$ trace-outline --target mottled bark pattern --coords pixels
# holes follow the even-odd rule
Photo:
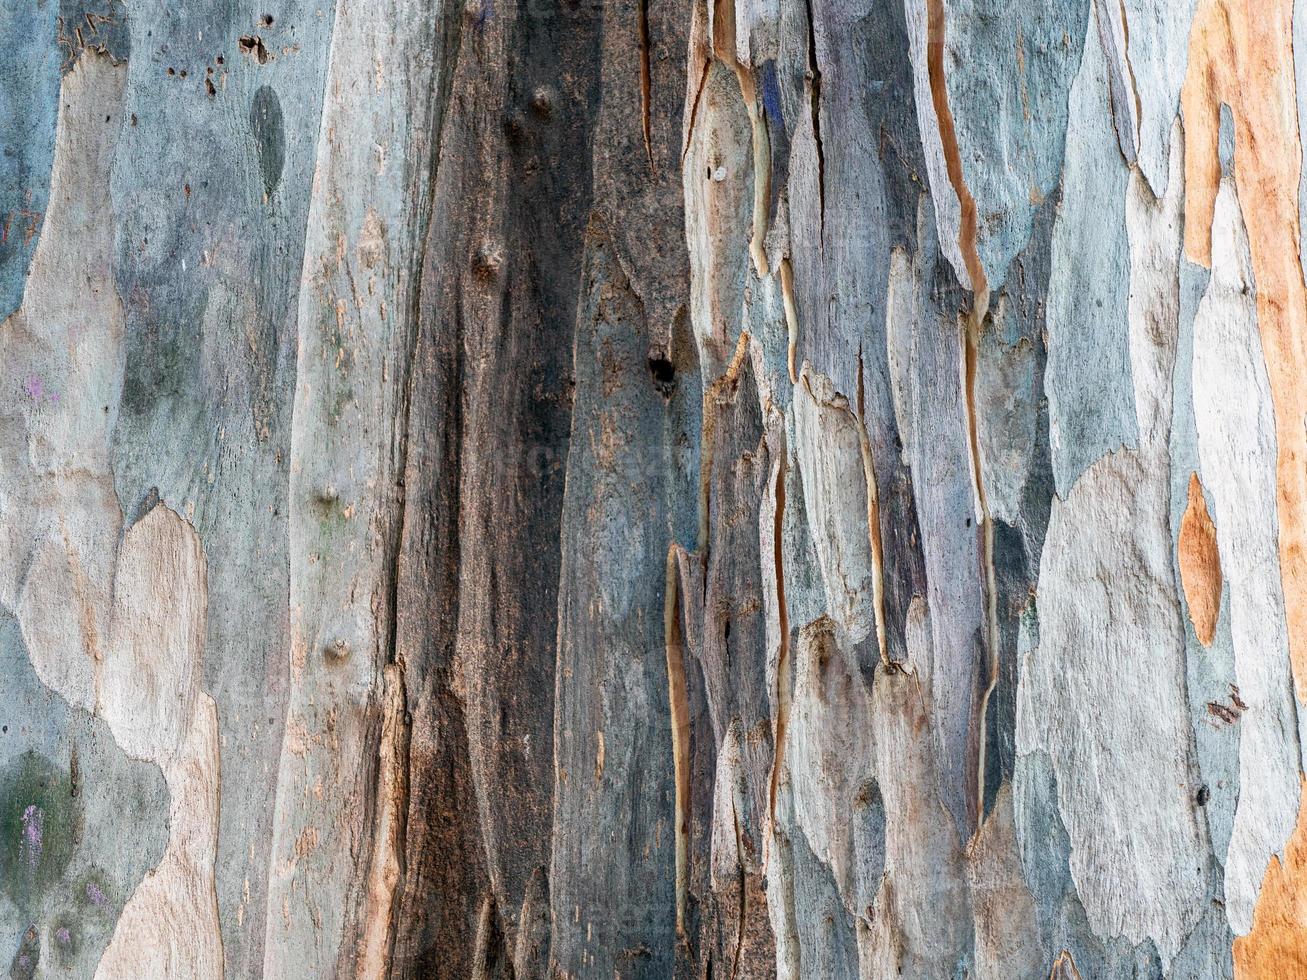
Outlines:
[[[10,976],[471,978],[1284,978],[1307,976],[1307,732],[1307,289],[1300,241],[1307,194],[1299,126],[1307,111],[1307,0],[222,0],[11,0],[0,17],[0,942]]]

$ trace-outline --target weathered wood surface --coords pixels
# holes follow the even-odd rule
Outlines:
[[[1299,123],[1307,114],[1307,5],[1289,0],[269,0],[13,0],[0,7],[0,948],[12,977],[1307,978],[1307,834],[1302,743],[1307,685],[1307,298],[1300,238],[1307,197]]]

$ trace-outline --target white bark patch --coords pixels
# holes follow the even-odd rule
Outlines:
[[[1169,190],[1168,148],[1187,66],[1191,24],[1196,0],[1101,0],[1107,4],[1118,6],[1124,21],[1123,53],[1127,59],[1137,110],[1136,152],[1139,166],[1154,192],[1162,195]]]
[[[852,835],[850,812],[861,784],[872,775],[874,756],[867,744],[867,733],[872,727],[871,699],[858,673],[850,671],[828,620],[819,620],[800,629],[795,662],[795,683],[786,763],[792,788],[796,823],[806,837],[814,854],[829,867],[840,893],[847,896],[851,893]]]
[[[1025,662],[1018,693],[1017,748],[1019,756],[1040,749],[1049,753],[1056,776],[1059,810],[1071,843],[1070,868],[1092,930],[1103,939],[1124,936],[1134,945],[1151,938],[1165,966],[1176,955],[1200,914],[1207,885],[1203,871],[1207,850],[1195,812],[1188,709],[1184,687],[1184,634],[1172,568],[1167,441],[1178,314],[1181,185],[1178,140],[1174,140],[1168,195],[1156,203],[1135,171],[1125,202],[1130,251],[1129,349],[1141,448],[1114,452],[1091,464],[1063,500],[1054,498],[1041,566],[1037,600],[1041,641]]]
[[[842,639],[849,647],[867,637],[875,627],[873,559],[868,529],[867,491],[860,436],[846,400],[835,393],[828,379],[804,365],[803,378],[795,388],[796,454],[803,480],[805,507],[820,567],[829,613],[843,634]]]
[[[169,843],[161,863],[145,877],[125,907],[112,940],[97,969],[96,980],[150,976],[222,978],[224,967],[215,885],[219,798],[218,718],[214,701],[201,690],[201,665],[206,625],[207,586],[204,553],[194,528],[160,504],[126,533],[117,565],[111,653],[106,662],[102,709],[116,739],[131,754],[160,764],[171,794]]]
[[[1037,927],[1038,917],[1033,898],[1025,880],[1017,842],[1011,784],[1004,784],[999,790],[992,812],[981,828],[970,851],[967,872],[974,905],[975,951],[977,977],[1036,977],[1046,968]]]
[[[703,362],[714,376],[724,370],[739,332],[749,260],[748,240],[739,230],[751,227],[753,204],[753,162],[752,131],[735,73],[714,60],[706,67],[703,88],[698,94],[695,127],[689,135],[682,172],[688,252],[690,260],[690,320]]]
[[[885,870],[870,918],[871,930],[861,935],[860,954],[862,977],[952,977],[962,951],[972,944],[972,909],[964,859],[953,818],[943,805],[937,788],[943,776],[932,740],[925,736],[933,692],[927,671],[878,675],[870,697],[878,783],[885,811]],[[929,611],[919,606],[910,614],[906,642],[913,663],[930,663],[932,636]]]
[[[1238,798],[1225,869],[1226,914],[1235,934],[1248,933],[1266,864],[1293,832],[1299,801],[1297,730],[1278,552],[1275,421],[1257,322],[1254,283],[1249,248],[1233,180],[1225,178],[1218,193],[1212,231],[1212,275],[1194,322],[1193,390],[1194,407],[1203,480],[1230,591],[1230,615],[1238,698],[1210,716],[1211,725],[1238,724],[1240,766]]]

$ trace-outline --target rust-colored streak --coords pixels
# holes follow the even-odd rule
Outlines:
[[[1181,98],[1185,125],[1185,248],[1189,259],[1210,267],[1212,218],[1220,177],[1218,149],[1220,103],[1230,105],[1235,126],[1236,148],[1235,180],[1248,236],[1257,289],[1255,306],[1276,417],[1279,553],[1292,665],[1298,702],[1307,703],[1307,428],[1307,353],[1307,295],[1299,262],[1298,188],[1301,165],[1292,46],[1292,0],[1200,0],[1191,33],[1187,75]]]
[[[987,279],[977,250],[978,218],[977,205],[965,181],[955,124],[948,98],[943,64],[945,32],[944,0],[927,0],[927,65],[933,105],[936,114],[947,174],[960,205],[959,244],[977,307],[983,312],[987,306],[988,296]]]
[[[1055,961],[1051,969],[1049,980],[1082,980],[1080,973],[1069,950],[1064,949]]]
[[[994,530],[984,489],[983,462],[978,436],[975,395],[979,340],[989,303],[989,292],[986,275],[978,253],[978,214],[976,202],[966,183],[954,120],[948,98],[944,68],[945,17],[943,0],[927,0],[927,61],[930,86],[948,176],[960,205],[959,244],[973,295],[972,307],[963,325],[963,383],[971,467],[978,509],[985,578],[988,657],[989,661],[986,689],[981,699],[976,722],[977,742],[976,762],[975,825],[979,829],[979,814],[983,812],[985,749],[985,720],[989,700],[996,685],[998,673],[997,593],[994,568]]]
[[[1307,977],[1307,902],[1302,901],[1307,892],[1307,808],[1301,801],[1296,828],[1285,846],[1283,861],[1277,856],[1271,857],[1264,875],[1255,910],[1252,930],[1246,935],[1235,938],[1233,949],[1236,980],[1282,980],[1293,977]]]
[[[1198,475],[1194,473],[1189,481],[1187,506],[1181,521],[1178,544],[1180,575],[1192,625],[1199,640],[1205,646],[1211,646],[1218,620],[1222,587],[1222,574],[1214,525],[1210,517]]]

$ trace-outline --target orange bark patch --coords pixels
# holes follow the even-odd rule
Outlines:
[[[1248,236],[1257,287],[1257,316],[1276,417],[1279,551],[1291,657],[1298,701],[1307,703],[1307,429],[1303,426],[1307,410],[1307,295],[1299,262],[1298,188],[1301,162],[1292,49],[1292,0],[1200,0],[1190,37],[1188,69],[1182,95],[1186,154],[1185,249],[1189,259],[1210,267],[1212,218],[1220,177],[1218,149],[1220,104],[1231,107],[1236,139],[1235,179]]]
[[[955,124],[948,97],[944,72],[945,8],[943,0],[927,0],[927,62],[932,101],[936,113],[947,174],[960,204],[959,245],[977,307],[983,312],[988,302],[988,288],[986,276],[977,248],[978,211],[976,202],[965,181]]]
[[[1081,980],[1081,975],[1069,950],[1064,949],[1052,966],[1049,980]]]
[[[1181,522],[1178,545],[1180,574],[1190,618],[1198,638],[1204,646],[1211,646],[1218,620],[1222,588],[1222,575],[1214,525],[1209,515],[1200,481],[1196,473],[1191,475],[1188,491],[1188,503]]]
[[[1281,980],[1292,977],[1307,977],[1307,873],[1307,808],[1300,803],[1297,825],[1285,848],[1283,862],[1274,855],[1268,863],[1254,913],[1253,928],[1246,936],[1236,937],[1233,948],[1236,980]]]

